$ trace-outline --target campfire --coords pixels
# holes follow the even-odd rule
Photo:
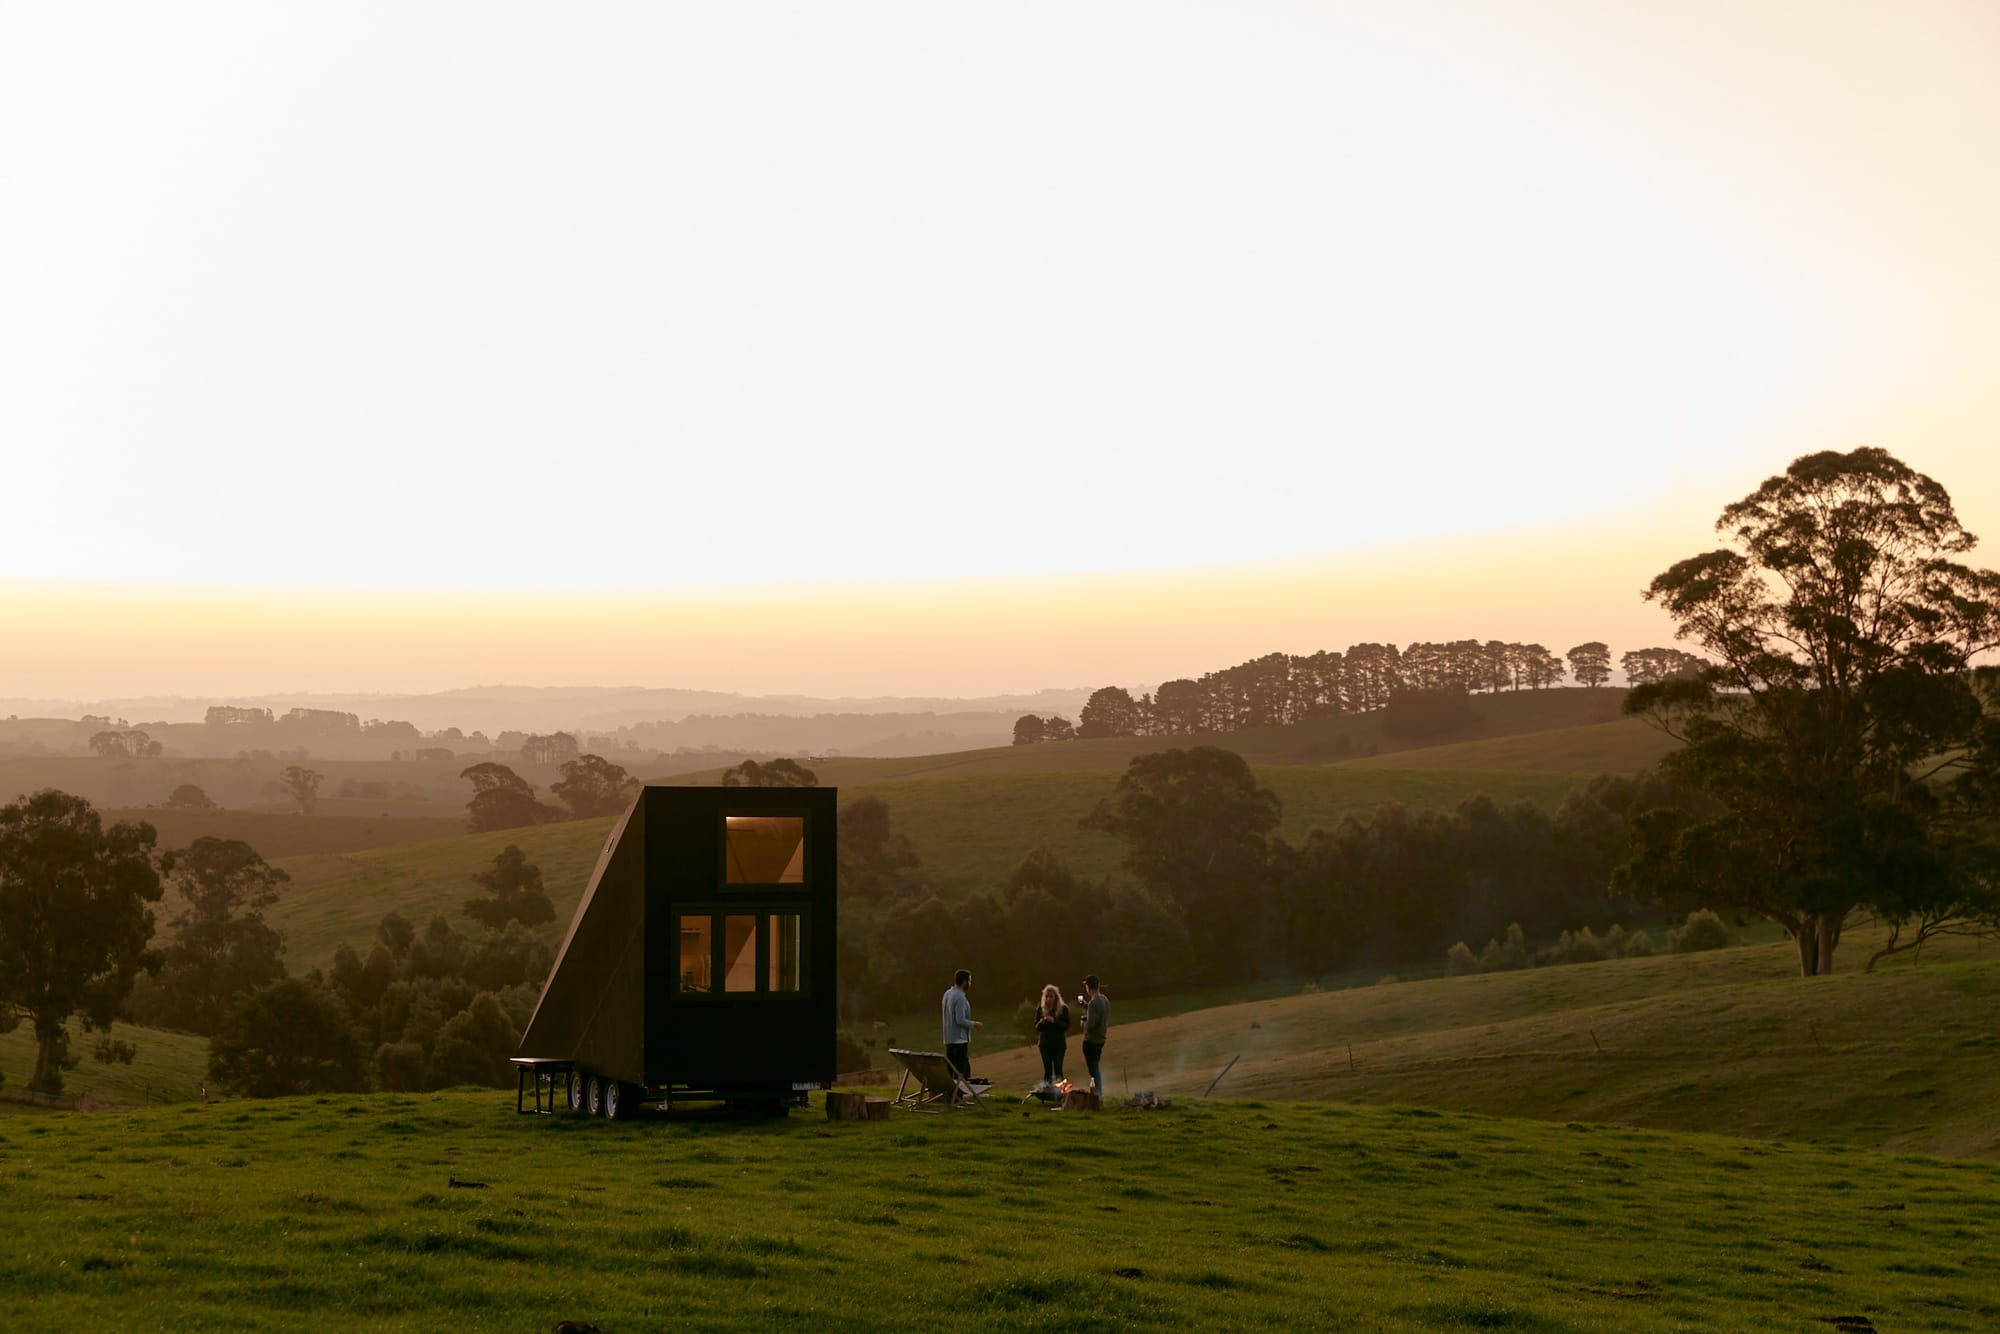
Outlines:
[[[1063,1111],[1084,1110],[1099,1110],[1102,1104],[1098,1096],[1084,1083],[1077,1083],[1066,1078],[1039,1084],[1030,1090],[1029,1098]]]

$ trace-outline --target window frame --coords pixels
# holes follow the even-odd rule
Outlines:
[[[812,869],[815,838],[811,811],[802,806],[752,810],[724,808],[717,825],[717,889],[724,894],[740,894],[746,891],[806,892],[812,888],[814,878]],[[801,825],[800,863],[801,879],[797,882],[733,882],[729,880],[728,821],[733,818],[750,819],[797,819]]]
[[[764,900],[752,903],[725,900],[676,904],[674,909],[676,942],[680,939],[681,918],[705,918],[709,920],[710,990],[688,991],[681,986],[682,972],[677,956],[670,999],[675,1003],[702,1004],[743,1004],[771,1000],[794,1001],[809,999],[813,990],[812,950],[813,914],[809,903]],[[769,986],[769,952],[775,918],[792,915],[799,918],[798,991],[772,991]],[[750,948],[754,953],[755,990],[731,991],[724,989],[726,974],[726,918],[734,916],[754,916],[755,922]]]

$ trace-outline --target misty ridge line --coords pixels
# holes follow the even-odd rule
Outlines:
[[[1036,691],[975,696],[816,696],[801,694],[755,695],[677,687],[476,685],[433,692],[269,692],[96,698],[0,697],[7,718],[147,719],[155,725],[197,723],[234,709],[306,714],[367,713],[427,729],[609,729],[703,718],[821,718],[860,715],[957,715],[1035,712],[1074,714],[1100,689],[1124,690],[1137,697],[1175,686],[1223,684],[1282,665],[1289,674],[1330,678],[1367,679],[1357,712],[1380,706],[1386,690],[1401,685],[1427,689],[1458,684],[1471,691],[1550,686],[1575,667],[1538,644],[1465,639],[1442,642],[1416,641],[1400,651],[1392,641],[1355,643],[1345,652],[1324,649],[1305,654],[1270,652],[1231,667],[1163,680],[1159,686],[1045,687]],[[1599,649],[1605,659],[1577,676],[1581,684],[1602,685],[1621,675],[1634,685],[1655,674],[1657,660],[1689,658],[1673,649],[1648,649],[1627,653],[1618,673],[1609,671],[1609,649],[1594,640],[1569,651]],[[487,717],[468,717],[465,702],[478,701]],[[574,707],[587,701],[596,707],[584,714]]]
[[[183,721],[157,717],[134,727],[121,712],[83,713],[78,719],[9,716],[0,726],[0,754],[76,754],[83,745],[100,754],[255,757],[263,755],[446,760],[470,754],[525,751],[536,737],[558,736],[590,753],[659,757],[727,751],[895,756],[1105,736],[1221,733],[1387,709],[1396,701],[1439,696],[1555,687],[1568,675],[1587,688],[1607,685],[1613,677],[1612,650],[1599,640],[1573,646],[1565,659],[1537,643],[1464,639],[1440,642],[1364,643],[1306,654],[1275,652],[1193,678],[1178,677],[1136,694],[1120,686],[959,700],[875,696],[873,704],[960,705],[955,711],[750,712],[740,706],[793,707],[847,703],[804,696],[741,696],[673,688],[476,686],[428,695],[322,695],[305,697],[324,703],[355,703],[404,717],[365,719],[352,709],[256,702],[223,704],[172,696]],[[1678,649],[1646,648],[1623,653],[1617,672],[1633,685],[1692,672],[1703,662]],[[502,714],[492,733],[461,726],[473,700],[485,714]],[[732,714],[694,711],[723,702],[739,706]],[[1451,721],[1440,713],[1430,731]],[[186,716],[202,706],[200,722]]]

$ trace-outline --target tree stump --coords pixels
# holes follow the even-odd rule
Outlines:
[[[828,1120],[843,1121],[885,1121],[889,1119],[892,1099],[868,1096],[862,1093],[839,1091],[829,1091],[826,1095],[826,1115]]]
[[[1081,1110],[1096,1111],[1101,1110],[1101,1100],[1099,1095],[1087,1089],[1073,1088],[1064,1095],[1060,1108],[1063,1111],[1077,1111]]]

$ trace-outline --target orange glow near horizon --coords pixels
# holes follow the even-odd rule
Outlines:
[[[1578,641],[1603,638],[1617,649],[1671,641],[1665,620],[1638,600],[1638,588],[1682,550],[1646,537],[1582,528],[1534,538],[1464,539],[1326,558],[1172,572],[883,584],[793,585],[698,591],[593,593],[236,589],[51,584],[0,586],[11,632],[0,646],[0,692],[14,699],[340,692],[419,693],[477,684],[674,686],[757,694],[966,696],[1103,684],[1145,684],[1219,668],[1274,650],[1301,653],[1359,642],[1474,637],[1539,641],[1559,653]]]

